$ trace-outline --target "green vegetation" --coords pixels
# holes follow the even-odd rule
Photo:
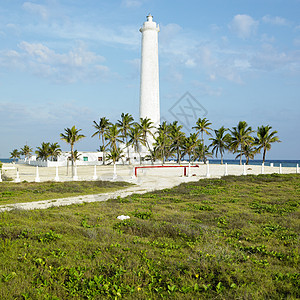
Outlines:
[[[300,299],[299,253],[300,203],[300,175],[267,175],[234,177],[230,176],[219,179],[207,179],[181,185],[176,188],[111,200],[106,202],[75,205],[45,210],[25,211],[17,210],[0,214],[0,299],[158,299],[162,298],[179,299]],[[117,220],[117,215],[130,215],[126,221]]]
[[[95,181],[73,181],[71,182],[50,182],[36,183],[30,182],[12,183],[8,183],[2,182],[0,185],[0,205],[11,204],[23,202],[28,202],[53,199],[92,194],[97,194],[114,191],[128,186],[131,184],[124,182],[117,182]]]

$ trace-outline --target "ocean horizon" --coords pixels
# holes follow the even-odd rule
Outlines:
[[[265,160],[265,166],[270,166],[270,165],[272,162],[274,167],[279,167],[280,163],[282,166],[283,167],[296,167],[297,164],[300,165],[300,160],[274,160],[270,159],[272,160]],[[239,159],[224,159],[223,162],[226,163],[230,164],[234,164],[238,165],[239,163]],[[262,164],[262,160],[250,160],[249,163],[249,165],[260,165]],[[220,164],[221,160],[219,159],[209,159],[209,163],[212,164]],[[9,163],[14,161],[11,159],[4,158],[0,158],[0,161],[3,163]],[[247,162],[243,159],[242,162],[243,163]]]

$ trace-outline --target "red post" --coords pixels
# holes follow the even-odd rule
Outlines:
[[[187,167],[185,166],[179,165],[181,166],[177,166],[171,165],[173,166],[145,166],[135,167],[135,175],[137,178],[137,173],[138,169],[151,168],[179,168],[177,167],[181,168],[184,168],[184,176],[187,176]],[[193,166],[190,167],[200,167],[197,165]]]

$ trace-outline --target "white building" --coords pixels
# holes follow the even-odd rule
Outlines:
[[[159,26],[153,21],[153,17],[149,14],[140,31],[142,33],[141,52],[141,63],[140,86],[140,118],[149,118],[153,123],[156,128],[153,129],[153,134],[160,125],[160,110],[159,87],[159,74],[158,51],[158,32],[160,31]],[[154,140],[149,137],[148,141],[151,146]]]

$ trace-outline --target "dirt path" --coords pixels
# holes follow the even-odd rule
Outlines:
[[[46,209],[55,206],[61,206],[84,203],[101,201],[105,201],[119,197],[124,197],[128,196],[132,194],[141,194],[153,191],[167,188],[171,188],[184,182],[194,181],[198,181],[200,178],[192,177],[184,177],[172,178],[172,180],[169,178],[164,178],[160,177],[158,181],[151,177],[146,180],[140,180],[136,179],[130,181],[136,185],[120,190],[107,193],[100,194],[79,196],[64,198],[31,202],[21,203],[2,205],[0,207],[0,212],[13,210],[16,209],[30,210],[39,209]]]

